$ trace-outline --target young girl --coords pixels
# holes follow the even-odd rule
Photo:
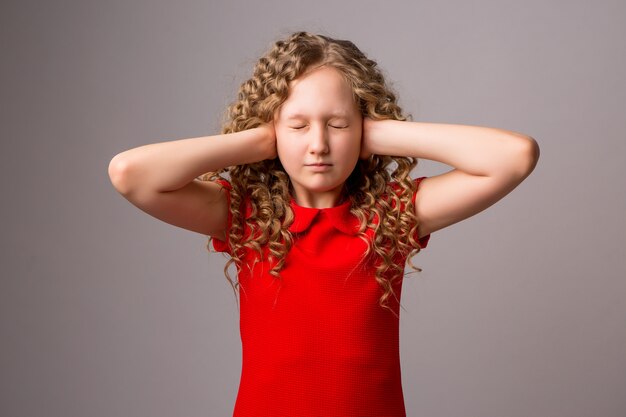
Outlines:
[[[240,324],[243,358],[240,385],[234,409],[234,416],[405,416],[399,357],[399,310],[404,264],[410,257],[426,247],[432,233],[482,211],[508,194],[532,172],[540,153],[534,138],[514,132],[486,127],[410,122],[398,105],[375,62],[365,56],[352,42],[299,31],[276,43],[256,64],[252,78],[243,83],[221,134],[146,145],[114,156],[108,171],[115,188],[133,204],[153,216],[171,224],[206,235],[216,250],[230,254],[224,273],[240,297]],[[455,168],[441,175],[411,179],[409,175],[418,158],[432,159]],[[226,269],[235,262],[238,282],[234,284]]]

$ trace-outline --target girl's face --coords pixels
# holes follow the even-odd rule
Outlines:
[[[291,82],[289,95],[287,99],[274,115],[274,124],[277,142],[277,154],[291,180],[295,194],[296,203],[301,206],[321,208],[335,206],[338,202],[344,183],[354,169],[360,155],[362,131],[362,117],[357,105],[353,100],[351,87],[334,67],[324,66],[308,72]]]

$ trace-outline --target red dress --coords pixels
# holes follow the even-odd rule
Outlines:
[[[258,262],[251,270],[248,261],[238,276],[240,300],[240,332],[242,343],[242,371],[233,417],[257,417],[358,416],[395,417],[406,416],[401,381],[401,370],[399,356],[399,320],[390,311],[379,306],[378,302],[383,290],[375,280],[372,259],[359,263],[367,244],[357,237],[358,221],[349,211],[350,201],[334,207],[319,209],[298,206],[292,198],[290,203],[295,213],[295,220],[290,229],[294,236],[294,244],[287,256],[281,282],[269,274],[268,261]],[[213,238],[215,251],[231,253],[227,243]],[[389,305],[399,317],[399,302],[391,295]],[[419,239],[420,247],[425,249],[431,234]],[[394,289],[400,300],[402,280],[397,280]],[[407,253],[395,259],[405,264]],[[226,180],[218,180],[229,191],[230,185]],[[250,215],[250,207],[246,203],[246,215]],[[413,180],[418,184],[424,177]]]

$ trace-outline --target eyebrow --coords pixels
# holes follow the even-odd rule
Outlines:
[[[299,113],[295,113],[286,117],[286,120],[307,118],[306,117],[308,116]],[[349,118],[349,115],[346,113],[340,112],[337,112],[329,114],[329,116],[333,117],[342,118]]]

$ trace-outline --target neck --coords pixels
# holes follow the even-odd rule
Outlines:
[[[303,191],[299,194],[295,193],[294,190],[291,190],[291,197],[295,200],[296,204],[302,207],[315,208],[326,208],[335,207],[344,203],[349,199],[348,193],[346,191],[344,185],[338,194],[336,190],[322,193],[314,193]]]

